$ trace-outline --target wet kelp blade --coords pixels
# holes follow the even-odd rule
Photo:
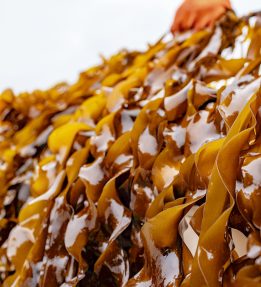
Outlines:
[[[261,286],[261,280],[261,89],[260,49],[261,25],[260,12],[240,19],[230,12],[211,30],[182,34],[169,41],[163,38],[144,52],[122,51],[108,59],[103,59],[103,63],[82,73],[74,85],[62,83],[48,90],[14,95],[11,90],[4,91],[0,97],[0,286],[42,286],[125,286],[129,287],[188,286]]]

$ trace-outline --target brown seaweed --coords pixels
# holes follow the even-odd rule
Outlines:
[[[101,64],[82,73],[74,85],[60,84],[48,90],[16,95],[9,89],[0,95],[0,276],[0,285],[6,286],[109,286],[145,287],[154,286],[261,286],[261,126],[260,13],[239,19],[230,11],[213,29],[180,35],[167,42],[164,38],[144,52],[122,51]]]

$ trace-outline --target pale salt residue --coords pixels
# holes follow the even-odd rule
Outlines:
[[[67,160],[66,165],[68,167],[73,166],[75,160],[74,157],[71,157]]]
[[[35,239],[32,230],[29,229],[25,227],[18,225],[11,230],[7,242],[7,255],[10,260],[12,260],[12,257],[16,256],[19,248],[21,246],[25,243],[28,242],[34,243],[35,241]]]
[[[102,88],[101,86],[101,91],[105,93],[106,96],[108,96],[112,93],[113,89],[112,87],[107,86],[103,86]]]
[[[138,104],[139,104],[140,107],[144,107],[146,105],[150,102],[157,99],[162,98],[164,97],[165,91],[163,87],[162,89],[157,92],[155,93],[157,94],[154,94],[152,93],[156,91],[154,90],[152,90],[150,95],[144,100],[140,100]],[[137,100],[138,102],[138,99]]]
[[[227,84],[227,81],[223,79],[215,81],[213,81],[208,84],[208,86],[211,88],[215,88],[213,89],[219,90],[219,89]]]
[[[140,230],[137,229],[139,228],[134,228],[133,231],[132,236],[132,240],[133,244],[134,244],[140,248],[144,247],[143,246],[142,237],[141,239],[141,234]]]
[[[146,186],[144,187],[142,187],[142,188],[148,199],[151,199],[153,195],[153,190],[150,188]]]
[[[191,219],[197,210],[198,208],[198,206],[192,206],[180,222],[178,227],[179,233],[184,242],[190,251],[193,257],[195,256],[199,239],[198,235],[197,235],[193,229],[190,224]]]
[[[52,241],[48,244],[51,245],[52,245],[53,241],[57,238],[60,233],[62,227],[64,223],[67,219],[69,215],[68,216],[68,212],[61,212],[59,211],[62,206],[64,203],[64,198],[60,196],[55,199],[55,203],[50,215],[50,223],[48,227],[48,233],[51,234],[50,240]]]
[[[27,270],[31,267],[32,273],[33,271],[32,281],[29,279],[24,282],[26,286],[37,286],[37,282],[39,282],[41,271],[43,266],[43,262],[42,261],[35,263],[34,264],[31,260],[30,264],[28,260],[26,260],[25,263]],[[15,286],[17,286],[16,284]]]
[[[138,103],[140,107],[143,107],[147,105],[150,101],[149,99],[141,101]]]
[[[199,112],[200,118],[199,120],[195,122],[192,120],[189,124],[187,128],[187,132],[189,136],[190,144],[190,149],[192,153],[194,153],[198,151],[198,150],[203,144],[217,139],[221,137],[219,133],[217,133],[215,126],[213,122],[208,123],[207,120],[208,120],[209,112],[203,110]]]
[[[138,108],[134,109],[124,110],[124,114],[125,113],[130,116],[133,117],[135,117],[135,119],[138,115],[140,111],[140,110],[141,109]]]
[[[74,275],[74,271],[75,261],[74,257],[71,257],[71,258],[67,274],[66,275],[65,281],[67,282],[71,280],[72,279]],[[67,285],[62,285],[61,287],[63,286],[64,287]],[[66,284],[65,282],[64,284]]]
[[[49,186],[54,182],[56,173],[56,168],[55,170],[57,163],[56,161],[52,161],[42,166],[42,170],[46,172],[47,174],[47,175],[49,182]]]
[[[163,88],[166,81],[170,75],[167,74],[169,73],[162,68],[156,68],[150,72],[147,77],[145,81],[145,86],[150,86],[150,90],[151,94],[153,94]]]
[[[23,157],[33,156],[35,154],[36,150],[36,149],[32,144],[28,144],[30,145],[24,146],[24,147],[20,149],[19,154]]]
[[[119,165],[120,165],[129,161],[132,161],[133,157],[132,155],[128,155],[123,154],[119,155],[115,160],[115,163]]]
[[[215,89],[217,91],[222,87],[224,86],[229,87],[233,84],[236,78],[237,77],[231,77],[227,79],[226,80],[222,79],[221,80],[213,81],[209,83],[208,82],[208,87]],[[222,94],[223,96],[223,93]]]
[[[137,101],[139,101],[143,93],[143,89],[144,91],[143,87],[139,87],[141,88],[133,88],[129,91],[134,92],[136,92],[134,96],[134,100]]]
[[[209,55],[210,54],[216,54],[218,53],[221,46],[222,40],[222,30],[220,27],[216,27],[214,33],[210,39],[209,43],[207,45],[199,55],[196,59],[189,64],[188,69],[190,70],[194,69],[196,63],[201,59]]]
[[[99,245],[98,248],[99,252],[102,253],[105,251],[108,246],[108,243],[106,242],[101,242],[103,243]]]
[[[235,245],[235,250],[239,256],[240,257],[246,255],[247,251],[247,237],[240,231],[236,229],[232,228],[231,227],[231,232],[234,245]]]
[[[178,148],[181,148],[185,143],[186,132],[186,128],[184,128],[180,126],[174,126],[169,129],[164,131],[164,136],[171,136],[171,138],[175,141]]]
[[[197,189],[195,193],[193,194],[192,198],[194,199],[205,195],[206,194],[206,190],[204,189]]]
[[[101,167],[101,164],[103,159],[100,157],[99,157],[92,163],[86,166],[81,167],[79,173],[79,177],[86,180],[88,182],[93,185],[96,185],[100,183],[104,177],[104,173]]]
[[[181,104],[187,99],[187,95],[189,91],[192,87],[192,81],[190,81],[185,87],[175,94],[171,96],[167,97],[164,98],[164,107],[166,111],[170,111],[177,107]]]
[[[212,252],[207,252],[209,251],[204,250],[206,254],[209,261],[210,261],[214,259],[214,256]]]
[[[35,107],[33,106],[31,106],[29,110],[29,114],[28,112],[30,118],[35,118],[40,115],[41,112]]]
[[[68,256],[60,257],[61,256],[56,256],[52,258],[48,258],[48,266],[53,266],[55,269],[55,276],[57,280],[57,281],[61,283],[63,280],[63,275],[65,274],[66,268],[69,258]]]
[[[151,135],[149,131],[148,126],[141,135],[139,139],[138,144],[139,150],[143,153],[147,153],[153,156],[157,154],[158,150],[157,149],[157,142],[154,136]]]
[[[57,161],[61,164],[63,163],[68,153],[68,148],[66,146],[62,146],[59,148],[59,152],[56,156]]]
[[[106,264],[110,270],[114,273],[118,274],[125,275],[125,267],[128,266],[128,261],[126,261],[126,266],[123,257],[122,251],[121,249],[121,253],[116,255],[113,259],[113,263],[115,263],[115,265],[112,265]],[[127,272],[128,274],[128,271]]]
[[[208,56],[209,53],[213,54],[217,54],[221,46],[222,38],[222,30],[220,27],[216,27],[215,31],[206,47],[203,50],[198,57],[197,60],[201,59],[207,56]]]
[[[152,102],[153,101],[164,97],[165,93],[164,87],[163,89],[162,89],[154,95],[150,96],[146,99],[139,102],[139,106],[142,107],[146,106],[147,104]]]
[[[124,133],[131,130],[133,126],[133,121],[130,115],[124,111],[121,114],[121,121],[122,129],[122,133]]]
[[[163,98],[165,94],[165,90],[163,87],[162,89],[150,98],[149,101],[152,101],[158,99]]]
[[[247,254],[249,258],[256,258],[261,252],[261,246],[255,245],[253,247],[252,245]]]
[[[165,111],[162,109],[158,109],[157,112],[158,115],[162,117],[166,116],[165,115]]]
[[[91,138],[91,144],[95,145],[97,147],[97,151],[100,152],[106,151],[108,147],[109,142],[114,140],[114,138],[108,125],[104,125],[102,128],[100,135],[95,136]]]
[[[242,88],[240,87],[235,90],[230,103],[227,107],[223,105],[220,105],[219,108],[224,114],[227,118],[228,117],[232,115],[236,112],[240,112],[244,107],[253,95],[260,89],[261,81],[261,76],[254,81],[247,85]]]
[[[226,86],[224,90],[222,91],[220,101],[223,102],[226,97],[233,92],[239,88],[237,87],[244,83],[249,83],[255,79],[252,75],[249,74],[241,76],[241,70],[236,77],[233,77],[227,80],[226,81]]]
[[[260,157],[253,160],[248,164],[242,167],[242,171],[244,176],[247,174],[251,176],[253,180],[253,184],[257,186],[261,186],[261,157]]]
[[[163,255],[159,249],[155,246],[153,238],[151,238],[151,234],[145,228],[144,233],[145,231],[146,244],[151,257],[154,262],[154,274],[157,274],[157,276],[153,275],[155,286],[160,286],[167,287],[171,285],[169,284],[172,284],[174,280],[180,276],[180,264],[179,259],[175,251],[171,250],[168,254],[164,255]]]
[[[137,184],[134,184],[133,188],[135,191],[142,190],[142,192],[146,195],[147,199],[151,202],[155,197],[154,195],[154,191],[150,188],[147,186],[139,186],[139,184],[135,183]],[[131,192],[131,196],[130,205],[131,210],[133,210],[135,209],[135,205],[137,200],[137,196],[136,196],[135,192]]]
[[[206,249],[199,246],[198,245],[197,254],[198,252],[198,257],[200,257],[202,252],[206,254],[204,255],[207,255],[208,260],[210,261],[215,258],[214,257],[213,253],[206,250]]]
[[[11,204],[15,198],[17,193],[15,189],[8,189],[8,190],[4,198],[3,205],[5,206]]]
[[[201,95],[206,95],[210,96],[215,97],[216,91],[217,90],[206,85],[204,85],[200,82],[196,82],[195,87],[195,92]]]
[[[166,165],[162,168],[161,167],[160,173],[164,181],[164,188],[170,185],[172,182],[174,178],[179,172],[179,170],[174,167],[173,167]]]
[[[244,187],[243,183],[239,181],[236,181],[236,185],[235,190],[237,192],[243,191],[242,192],[245,194],[243,195],[249,199],[251,198],[251,194],[256,190],[256,186],[253,184],[250,185],[246,187]]]
[[[172,79],[176,81],[185,82],[187,78],[187,74],[181,70],[179,69],[175,69],[172,75]]]
[[[34,162],[35,167],[34,174],[33,172],[32,178],[33,180],[37,180],[37,179],[39,176],[40,166],[39,165],[35,165],[35,164]]]
[[[78,236],[83,232],[86,227],[86,220],[88,215],[86,214],[80,216],[76,214],[72,217],[67,226],[66,233],[65,231],[65,236],[64,240],[66,248],[68,248],[72,247],[75,243],[77,239]],[[94,226],[94,225],[95,224],[91,225]]]
[[[192,36],[194,32],[192,31],[194,30],[189,30],[184,32],[178,33],[177,32],[177,36],[176,34],[174,39],[171,39],[177,43],[181,43],[183,42]],[[172,34],[171,36],[173,37]]]
[[[52,161],[42,166],[42,170],[45,171],[47,171],[51,169],[54,169],[57,163],[54,161]]]
[[[26,173],[19,176],[14,177],[10,182],[10,186],[13,185],[23,183],[29,184],[30,179],[33,177],[33,172],[31,171],[27,171]]]
[[[242,182],[236,181],[236,192],[242,191],[247,198],[250,199],[253,192],[255,192],[256,188],[257,190],[261,184],[261,179],[260,175],[261,169],[261,158],[257,158],[249,163],[248,165],[242,167],[242,172],[245,177],[247,174],[251,176],[253,181],[253,184],[250,185],[246,187],[245,188]]]
[[[0,134],[7,132],[9,129],[9,125],[7,124],[1,123],[0,130]]]
[[[73,149],[77,151],[81,149],[82,148],[81,144],[77,141],[74,141],[73,145]]]
[[[146,106],[149,103],[158,99],[162,99],[164,97],[165,93],[165,89],[164,88],[162,89],[154,95],[151,97],[147,98],[147,100],[140,101],[139,104],[142,107]]]
[[[233,49],[230,47],[223,50],[221,54],[222,57],[227,60],[234,59],[246,58],[247,56],[247,54],[251,41],[250,39],[247,39],[248,32],[248,28],[246,25],[242,30],[242,34],[238,36],[235,40],[234,48]]]
[[[152,279],[145,279],[141,281],[141,278],[140,277],[142,273],[143,269],[141,271],[134,276],[134,280],[135,279],[139,281],[135,282],[135,287],[149,287],[153,286],[152,283]]]
[[[110,242],[117,238],[118,235],[130,224],[131,220],[131,218],[127,216],[126,217],[125,211],[123,206],[113,199],[110,199],[108,208],[105,211],[105,215],[106,223],[108,223],[109,217],[112,216],[113,216],[116,221],[117,221],[116,226],[113,230],[113,231],[110,237],[109,242]]]
[[[87,137],[87,138],[95,136],[95,131],[91,130],[92,131],[80,131],[78,134],[81,136]]]
[[[129,261],[124,259],[124,254],[122,249],[120,249],[120,253],[117,254],[112,260],[112,265],[105,263],[107,267],[111,270],[111,272],[115,274],[119,274],[121,277],[121,286],[125,286],[129,278]]]
[[[2,161],[0,161],[0,169],[1,171],[5,171],[6,170],[8,166],[6,162]]]
[[[179,275],[179,259],[176,254],[175,252],[171,252],[165,256],[159,256],[159,266],[161,266],[161,275],[163,280],[163,285],[164,287],[168,287],[171,281],[172,283],[173,281],[173,279],[177,278]]]
[[[1,209],[0,214],[0,219],[3,219],[6,215],[6,211],[3,209]],[[0,267],[1,269],[1,265]],[[0,271],[1,271],[1,270],[0,269]]]
[[[256,257],[255,263],[260,266],[261,264],[261,256],[257,258]]]

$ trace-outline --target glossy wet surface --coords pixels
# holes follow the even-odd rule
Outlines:
[[[260,286],[261,240],[260,236],[261,220],[261,154],[260,41],[261,33],[260,16],[252,17],[250,26],[247,18],[238,20],[232,13],[212,30],[178,36],[169,42],[162,40],[143,53],[122,51],[99,66],[82,73],[77,83],[71,86],[60,84],[49,90],[22,94],[17,97],[9,90],[0,94],[0,199],[0,278],[2,286],[135,286],[139,287],[154,286]]]

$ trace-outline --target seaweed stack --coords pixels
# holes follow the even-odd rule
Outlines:
[[[124,50],[81,74],[77,83],[70,85],[62,83],[48,90],[16,95],[9,89],[0,94],[0,280],[2,286],[107,286],[147,287],[152,286],[260,286],[261,280],[261,99],[260,91],[261,75],[260,65],[261,59],[261,18],[259,13],[239,19],[230,11],[212,30],[182,34],[170,40],[163,38],[144,52],[130,52]]]

